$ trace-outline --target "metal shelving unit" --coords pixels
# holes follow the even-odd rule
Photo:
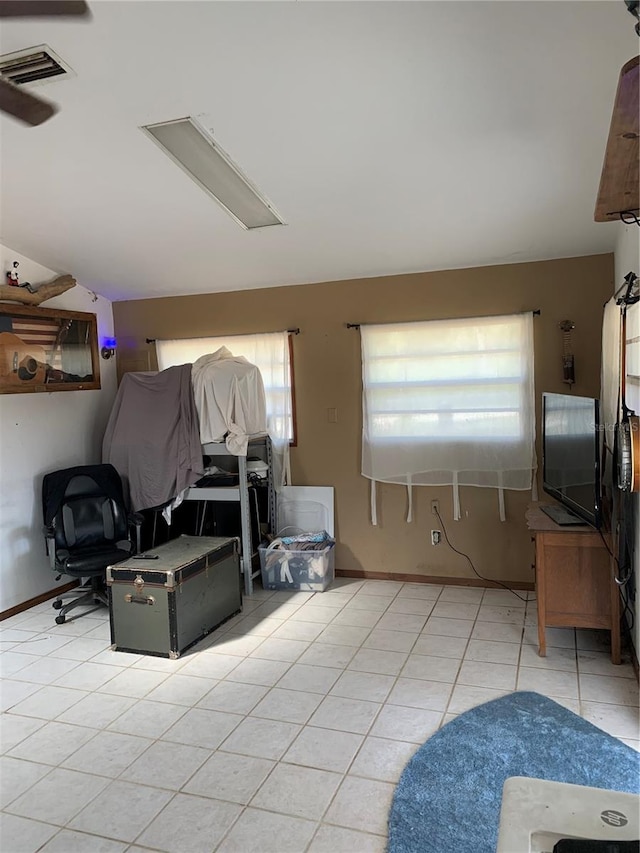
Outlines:
[[[239,503],[241,520],[241,566],[244,579],[245,594],[250,595],[253,590],[253,579],[260,570],[253,571],[253,559],[257,544],[252,541],[249,494],[249,483],[247,467],[247,457],[230,454],[224,443],[203,444],[203,454],[212,457],[228,457],[237,459],[238,463],[239,485],[227,487],[192,487],[186,492],[184,500],[210,502],[228,502]],[[248,446],[248,455],[264,455],[268,468],[267,480],[268,498],[268,525],[271,530],[275,522],[276,514],[271,442],[268,436],[252,439]]]

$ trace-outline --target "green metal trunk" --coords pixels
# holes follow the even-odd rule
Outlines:
[[[108,568],[107,575],[110,603],[111,641],[115,650],[176,658],[196,642],[241,610],[241,578],[238,553],[238,540],[234,538],[183,536]]]

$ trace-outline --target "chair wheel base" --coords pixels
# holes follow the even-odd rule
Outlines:
[[[57,610],[58,610],[63,606],[63,602],[60,599],[56,600],[52,603],[52,607]]]
[[[66,618],[64,615],[60,615],[55,618],[55,623],[58,624],[64,624],[66,620]]]

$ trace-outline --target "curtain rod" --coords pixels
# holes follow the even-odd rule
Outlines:
[[[387,324],[375,324],[353,323],[346,323],[346,329],[359,329],[364,325],[385,325]],[[395,323],[389,323],[388,325],[400,325],[404,323],[426,322],[423,320],[410,320],[408,321],[399,321]],[[492,314],[494,315],[482,315],[476,319],[487,319],[493,317],[506,316],[504,315]],[[453,318],[439,318],[443,320],[452,320],[475,319],[477,318],[459,317]],[[541,309],[534,309],[530,312],[535,316],[539,316],[541,313]],[[517,312],[520,313],[530,313],[528,312]]]
[[[636,287],[638,280],[638,276],[631,270],[623,279],[624,282],[613,295],[617,305],[625,304],[628,305],[638,301],[637,296],[633,293]],[[625,291],[624,295],[620,296],[623,290]]]
[[[198,338],[183,338],[179,340],[195,340],[201,337],[243,337],[249,334],[274,334],[277,332],[267,332],[265,333],[245,333],[230,335],[220,335],[202,336],[198,336]],[[300,328],[285,329],[284,331],[288,334],[292,335],[296,335],[300,334]],[[155,343],[159,339],[153,338],[146,338],[145,340],[147,344]]]

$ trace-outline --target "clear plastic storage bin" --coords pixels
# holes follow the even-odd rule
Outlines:
[[[335,578],[335,541],[330,540],[318,550],[286,550],[278,548],[259,547],[262,581],[263,588],[273,590],[295,590],[321,592],[327,589]]]

